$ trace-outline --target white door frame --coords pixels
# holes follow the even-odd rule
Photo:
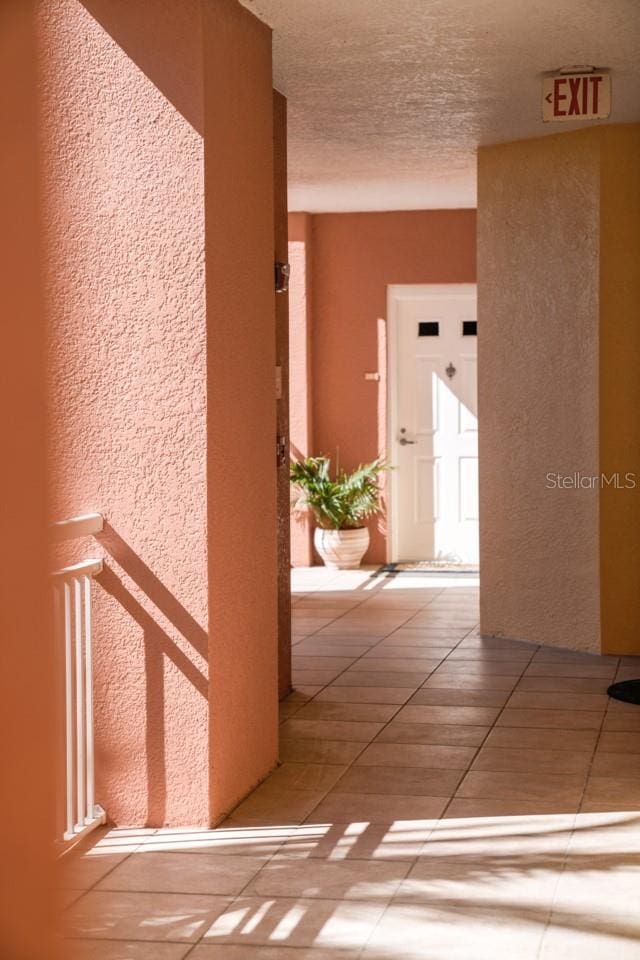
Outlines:
[[[393,464],[395,441],[399,428],[397,412],[398,362],[398,321],[395,303],[396,299],[421,299],[430,294],[437,295],[472,293],[477,292],[477,283],[451,283],[447,284],[387,284],[387,447],[386,454],[388,463]],[[397,473],[392,469],[389,473],[389,507],[387,517],[387,563],[399,561],[397,527],[396,519],[399,511]]]

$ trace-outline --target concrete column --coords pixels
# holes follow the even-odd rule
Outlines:
[[[481,627],[483,634],[523,638],[546,644],[590,651],[638,652],[640,609],[635,598],[640,571],[638,491],[602,486],[599,475],[637,471],[640,488],[640,461],[630,442],[638,404],[637,369],[640,351],[634,318],[638,287],[638,227],[637,128],[602,127],[481,149],[479,155],[478,249],[479,261],[479,410],[480,436]]]

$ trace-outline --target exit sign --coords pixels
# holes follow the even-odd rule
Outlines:
[[[542,85],[542,102],[543,122],[561,122],[575,120],[602,119],[609,117],[611,108],[611,91],[610,74],[601,72],[572,74],[564,73],[544,77]]]

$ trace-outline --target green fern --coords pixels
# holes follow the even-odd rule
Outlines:
[[[339,468],[333,480],[330,472],[331,462],[329,458],[322,456],[291,462],[290,479],[300,494],[295,506],[296,510],[311,510],[319,527],[326,529],[351,529],[362,527],[366,518],[381,510],[380,500],[379,475],[389,468],[380,457],[368,464],[361,464],[351,474]]]

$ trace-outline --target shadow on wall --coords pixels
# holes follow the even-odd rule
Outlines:
[[[155,0],[152,20],[149,15],[149,5],[142,3],[113,2],[115,0],[82,0],[82,5],[200,136],[204,135],[203,87],[200,81],[202,73],[201,13],[199,0],[183,0],[179,3]]]
[[[164,715],[165,707],[164,684],[164,657],[168,657],[204,698],[208,699],[209,685],[206,677],[128,589],[112,568],[105,564],[97,582],[133,619],[143,630],[146,686],[146,738],[147,794],[153,804],[153,820],[164,821],[166,810],[166,780]],[[203,659],[208,660],[208,634],[109,523],[105,522],[103,530],[95,539]]]

